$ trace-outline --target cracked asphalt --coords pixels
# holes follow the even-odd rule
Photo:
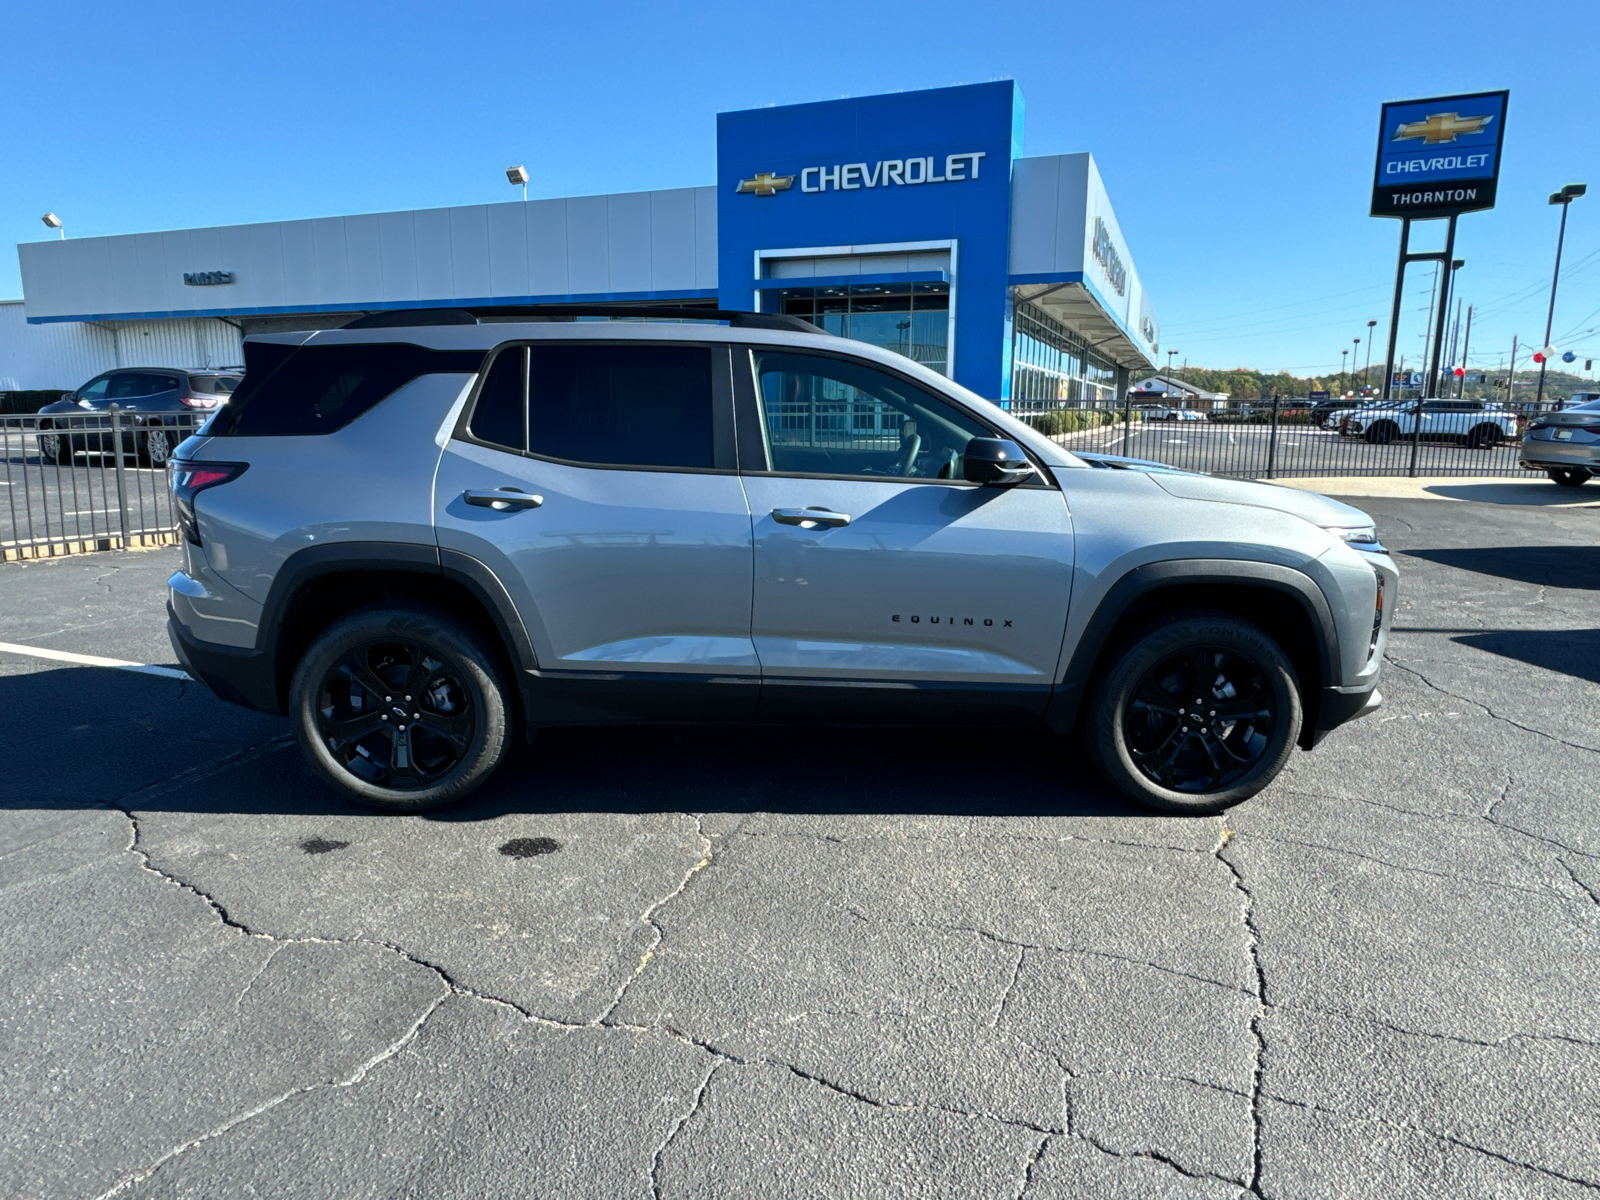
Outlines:
[[[1296,757],[1274,788],[1218,820],[1156,816],[1132,809],[1099,785],[1070,743],[1021,734],[821,730],[597,730],[542,733],[472,804],[428,817],[375,817],[344,804],[304,770],[283,721],[227,706],[190,681],[0,654],[8,765],[0,798],[0,1118],[3,1191],[22,1197],[1139,1197],[1573,1197],[1600,1192],[1600,553],[1596,511],[1367,498],[1403,574],[1382,712]],[[170,663],[161,610],[170,551],[0,567],[0,641],[150,663]]]

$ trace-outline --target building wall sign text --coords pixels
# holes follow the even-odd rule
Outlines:
[[[915,185],[978,180],[980,172],[980,161],[988,152],[977,151],[946,155],[941,161],[932,156],[901,159],[807,167],[800,172],[801,192],[811,193],[881,187]]]
[[[205,272],[184,272],[183,277],[184,284],[190,286],[205,286],[230,285],[235,282],[235,276],[233,272],[223,271],[207,271]]]
[[[1094,257],[1100,264],[1108,281],[1119,296],[1126,294],[1126,269],[1115,247],[1103,219],[1097,216],[1095,220],[1092,248]]]

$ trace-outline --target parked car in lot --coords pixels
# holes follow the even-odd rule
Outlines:
[[[1205,419],[1202,414],[1193,410],[1176,406],[1149,404],[1135,405],[1135,411],[1143,412],[1145,421],[1165,421],[1169,422],[1186,421],[1200,421]]]
[[[1341,419],[1340,434],[1361,437],[1369,443],[1380,445],[1415,435],[1426,440],[1455,440],[1473,448],[1490,449],[1504,440],[1517,440],[1516,420],[1511,414],[1487,408],[1481,400],[1431,400],[1408,401],[1386,407],[1377,405],[1357,409]]]
[[[134,454],[140,465],[163,467],[179,443],[192,433],[203,419],[229,399],[243,378],[241,369],[184,370],[159,368],[125,368],[106,372],[40,410],[40,454],[44,460],[70,466],[77,454],[102,454],[111,452],[113,439],[108,411],[115,404],[123,413],[123,454]]]
[[[417,812],[468,794],[497,768],[515,734],[554,726],[648,722],[996,726],[1078,733],[1083,753],[1125,794],[1153,807],[1214,813],[1266,787],[1293,752],[1381,703],[1376,687],[1399,577],[1365,513],[1317,495],[1108,457],[1079,458],[946,378],[891,352],[828,335],[794,317],[656,309],[663,322],[477,322],[458,311],[366,317],[341,330],[248,338],[245,384],[170,466],[185,555],[170,583],[169,633],[184,668],[226,700],[289,716],[309,763],[336,787],[374,807]],[[952,755],[995,755],[993,736],[951,735]],[[1080,769],[1072,742],[1055,742],[1064,777]]]
[[[1581,486],[1600,472],[1600,394],[1593,399],[1559,411],[1543,414],[1532,419],[1524,432],[1520,450],[1520,464],[1525,468],[1544,471],[1558,484],[1571,487]]]

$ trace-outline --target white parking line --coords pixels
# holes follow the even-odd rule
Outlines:
[[[24,645],[0,642],[0,651],[25,656],[92,666],[105,667],[173,678],[186,679],[191,677],[185,672],[175,668],[140,663]]]

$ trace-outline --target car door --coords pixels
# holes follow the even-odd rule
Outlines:
[[[452,552],[471,557],[491,569],[512,597],[536,653],[542,721],[737,719],[753,714],[759,688],[759,665],[750,635],[752,547],[750,515],[736,470],[727,347],[679,342],[612,341],[597,339],[512,345],[500,348],[444,450],[435,481],[435,523],[447,569]]]
[[[777,719],[971,720],[1024,721],[1042,712],[1056,673],[1071,590],[1074,539],[1065,497],[1045,475],[1012,487],[982,487],[963,481],[963,459],[970,438],[995,436],[993,430],[964,410],[904,377],[852,357],[757,348],[736,354],[735,378],[743,396],[739,419],[741,465],[755,532],[755,583],[752,634],[764,671],[760,715]]]

